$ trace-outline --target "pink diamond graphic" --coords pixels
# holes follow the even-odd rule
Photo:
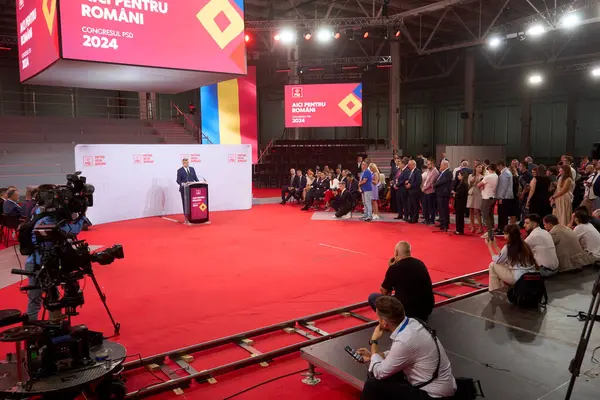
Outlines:
[[[347,105],[348,109],[351,110],[355,107],[355,104],[352,102],[348,102]]]
[[[231,25],[231,21],[223,11],[221,11],[214,19],[215,22],[219,28],[222,32],[226,30],[229,25]]]

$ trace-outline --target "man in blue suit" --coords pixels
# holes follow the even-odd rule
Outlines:
[[[422,179],[421,170],[418,168],[415,160],[410,160],[408,164],[408,168],[410,171],[409,176],[405,184],[408,195],[408,222],[413,224],[418,222],[419,214],[419,208],[421,193],[421,187]]]
[[[444,159],[440,165],[440,173],[436,181],[433,186],[438,200],[438,207],[440,223],[440,230],[447,233],[449,226],[449,204],[451,193],[452,173],[449,169],[449,162]]]
[[[183,208],[185,214],[184,189],[184,184],[188,182],[198,182],[199,180],[197,176],[194,168],[189,166],[189,160],[186,158],[182,158],[182,167],[178,169],[177,174],[177,183],[179,186],[179,190],[181,195]]]

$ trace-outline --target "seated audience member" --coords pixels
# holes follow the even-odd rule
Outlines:
[[[306,182],[304,189],[303,187],[302,196],[302,198],[303,202],[306,198],[307,191],[310,190],[315,179],[315,174],[312,169],[308,168],[305,178]]]
[[[346,189],[346,181],[341,181],[339,184],[339,188],[338,193],[335,197],[331,202],[331,206],[337,211],[333,217],[333,219],[341,218],[348,219],[351,217],[352,205],[352,196],[350,191]]]
[[[595,258],[596,262],[600,261],[600,234],[593,226],[590,222],[591,216],[583,211],[577,211],[575,214],[575,223],[578,225],[574,227],[574,231],[577,235],[582,248],[589,253]]]
[[[361,397],[362,400],[400,399],[407,400],[446,399],[453,399],[457,389],[450,362],[444,348],[438,338],[434,340],[431,332],[415,319],[408,317],[401,302],[394,297],[383,296],[376,299],[376,311],[379,324],[375,329],[369,342],[370,350],[362,348],[357,351],[363,358],[365,363],[369,363],[369,376],[365,383]],[[389,332],[392,343],[390,350],[385,352],[381,351],[378,342],[385,332]]]
[[[540,273],[544,276],[551,276],[557,274],[559,267],[559,263],[553,239],[549,232],[541,228],[542,221],[539,215],[535,214],[531,214],[525,217],[524,225],[528,235],[525,239],[525,243],[527,243],[532,251],[536,262],[540,269]]]
[[[520,232],[518,225],[510,224],[504,228],[504,237],[508,243],[500,250],[495,240],[486,239],[486,243],[492,257],[492,261],[489,265],[489,291],[492,292],[502,288],[506,284],[510,286],[514,285],[523,274],[536,271],[536,262],[530,247],[522,238]]]
[[[594,264],[595,260],[592,255],[583,250],[576,234],[572,229],[560,224],[556,216],[550,214],[544,217],[544,227],[550,234],[554,242],[557,256],[559,263],[559,267],[558,272],[564,272],[576,270],[580,270],[585,266]]]
[[[7,193],[7,198],[3,205],[3,214],[6,215],[13,216],[21,218],[23,216],[23,212],[21,207],[18,203],[19,198],[19,194],[18,190],[14,189],[9,189]]]
[[[329,189],[325,191],[324,195],[325,205],[325,211],[329,211],[331,204],[332,199],[336,196],[339,186],[340,180],[333,175],[331,173],[329,176]]]
[[[307,193],[305,206],[300,210],[307,211],[313,203],[315,199],[322,198],[327,190],[329,190],[330,184],[329,180],[324,172],[320,171],[317,175],[317,178],[314,180],[310,190]]]
[[[36,188],[27,188],[26,193],[26,199],[22,206],[23,216],[27,218],[31,216],[37,206],[37,199],[36,201],[38,189]]]
[[[290,175],[288,185],[287,185],[282,188],[281,195],[282,200],[281,204],[285,204],[289,199],[291,195],[291,193],[294,188],[294,184],[296,180],[296,172],[294,168],[290,168]]]
[[[426,266],[422,261],[412,257],[410,244],[405,241],[399,241],[395,248],[395,255],[390,261],[390,265],[387,271],[379,293],[374,293],[370,295],[368,301],[374,311],[376,307],[375,304],[377,299],[383,295],[392,295],[401,301],[406,311],[406,316],[413,317],[426,321],[433,310],[435,300],[433,292],[432,282]]]
[[[589,215],[590,217],[589,222],[596,230],[600,232],[600,219],[593,217],[585,206],[580,206],[576,208],[572,214],[569,222],[568,227],[573,228],[576,226],[575,217],[575,212],[580,211]]]
[[[287,195],[281,203],[284,205],[292,197],[299,201],[302,196],[307,183],[306,177],[302,175],[302,170],[298,169],[296,172],[296,178],[293,182],[293,184]]]

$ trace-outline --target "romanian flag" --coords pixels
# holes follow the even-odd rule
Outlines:
[[[258,131],[257,108],[256,67],[248,66],[247,76],[240,78],[202,87],[200,92],[201,116],[201,128],[204,135],[209,139],[212,144],[250,144],[252,148],[252,155],[253,163],[257,162],[258,154],[257,147]]]

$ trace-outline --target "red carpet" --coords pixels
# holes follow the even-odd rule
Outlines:
[[[248,330],[294,318],[365,300],[368,294],[378,290],[396,242],[403,239],[410,241],[414,255],[426,262],[434,282],[483,269],[489,262],[488,251],[479,236],[451,237],[444,234],[431,234],[431,228],[419,225],[310,220],[310,213],[301,212],[297,206],[263,205],[248,211],[211,213],[211,225],[190,227],[159,218],[151,218],[97,226],[81,235],[92,245],[123,244],[126,258],[106,267],[96,266],[95,271],[116,319],[122,324],[120,342],[127,346],[129,354],[140,353],[144,356]],[[305,368],[297,355],[284,360],[275,360],[269,368],[255,367],[218,378],[219,384],[195,386],[196,390],[186,390],[187,398],[220,399],[267,379]],[[331,376],[323,376],[325,382],[315,387],[304,386],[298,377],[285,378],[245,394],[239,399],[278,398],[310,399],[315,398],[339,399],[354,398],[355,391]],[[112,334],[111,325],[89,280],[85,288],[86,303],[74,323],[86,323],[90,328]],[[193,364],[199,370],[247,357],[247,353],[236,347],[219,354],[207,354]],[[0,291],[1,308],[26,308],[26,296],[19,293],[17,284]],[[277,334],[256,342],[255,347],[263,351],[298,339],[284,334]],[[350,321],[340,318],[318,324],[326,330],[348,326]],[[147,373],[132,381],[149,382],[152,378]],[[13,350],[2,343],[0,353]],[[164,394],[160,398],[173,398],[173,394]]]
[[[274,198],[272,197],[280,198],[281,194],[281,189],[274,188],[253,188],[252,192],[253,196],[253,198]]]

